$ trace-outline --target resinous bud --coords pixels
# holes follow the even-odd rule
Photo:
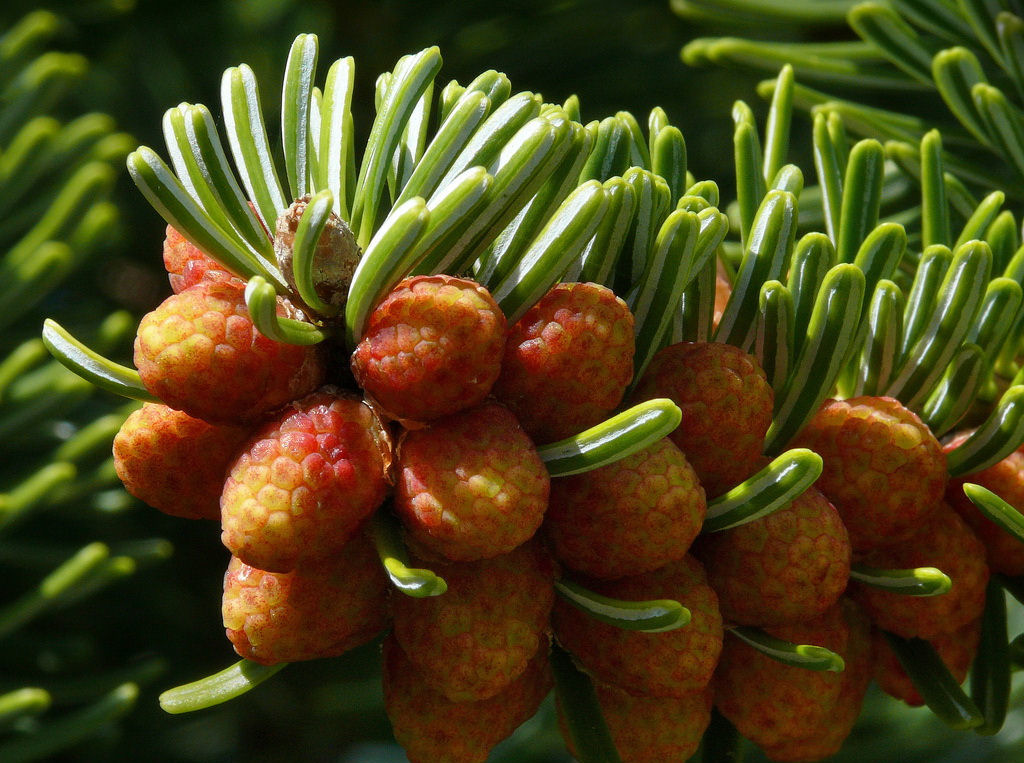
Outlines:
[[[317,242],[312,264],[313,281],[316,293],[324,302],[340,310],[345,304],[353,274],[362,253],[348,224],[332,211]],[[275,255],[283,276],[297,299],[298,295],[293,266],[293,259],[295,236],[301,219],[311,198],[309,194],[294,201],[276,220],[274,242]]]

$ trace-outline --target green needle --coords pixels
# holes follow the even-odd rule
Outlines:
[[[227,668],[205,678],[164,691],[159,698],[161,708],[166,712],[173,714],[187,713],[208,708],[231,700],[251,690],[286,667],[288,663],[283,663],[267,666],[243,659]]]

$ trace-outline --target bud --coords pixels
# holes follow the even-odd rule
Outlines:
[[[340,309],[345,304],[353,274],[361,256],[361,251],[351,230],[346,222],[332,212],[319,238],[313,258],[313,280],[317,294],[324,302]],[[305,195],[295,201],[276,221],[274,243],[275,255],[283,276],[293,292],[294,299],[300,303],[295,285],[293,266],[293,250],[296,231],[311,196]]]

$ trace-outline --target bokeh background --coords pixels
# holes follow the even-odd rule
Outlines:
[[[277,89],[291,40],[299,32],[316,32],[320,41],[320,67],[346,54],[356,57],[356,124],[364,139],[372,119],[373,82],[402,55],[436,43],[445,61],[440,80],[467,81],[488,68],[506,72],[516,90],[533,90],[556,102],[578,94],[585,121],[628,109],[643,123],[652,106],[662,106],[686,137],[690,166],[696,177],[717,180],[726,199],[732,198],[732,101],[745,98],[761,116],[767,109],[754,92],[757,76],[734,71],[686,68],[678,52],[691,39],[724,30],[678,18],[665,0],[524,0],[502,3],[468,0],[333,2],[326,0],[135,0],[30,2],[6,0],[0,4],[0,30],[37,8],[48,8],[66,19],[53,47],[84,54],[91,66],[57,107],[57,116],[103,111],[137,142],[164,152],[160,124],[164,110],[182,101],[207,104],[218,115],[220,72],[242,61],[252,66],[263,86],[264,112],[273,116],[279,106]],[[131,677],[142,690],[132,711],[53,759],[75,761],[167,761],[195,763],[322,761],[380,763],[405,760],[391,740],[379,689],[377,643],[339,659],[292,666],[259,689],[229,704],[189,716],[167,716],[156,704],[160,690],[216,671],[236,660],[220,624],[220,580],[228,559],[215,526],[170,519],[129,499],[115,489],[32,516],[0,544],[5,585],[15,592],[30,587],[40,565],[87,540],[99,539],[115,548],[148,539],[168,540],[174,551],[81,603],[47,615],[3,642],[0,652],[0,684],[50,683],[59,688],[55,702],[74,705],[78,698]],[[38,333],[42,315],[58,315],[69,325],[87,325],[118,307],[140,316],[170,293],[159,259],[164,225],[121,171],[114,193],[121,220],[103,250],[11,332],[26,339]],[[1024,757],[1024,716],[1014,712],[996,741],[946,731],[925,711],[910,711],[874,694],[843,761],[1013,761]],[[494,760],[532,763],[567,761],[550,704],[494,754]],[[10,453],[7,474],[31,462],[31,435],[19,432],[21,447]],[[88,418],[121,404],[101,394],[80,417]],[[806,144],[806,119],[794,128],[796,151]],[[129,359],[130,342],[124,341],[109,354],[123,361]],[[32,435],[56,441],[59,431]]]

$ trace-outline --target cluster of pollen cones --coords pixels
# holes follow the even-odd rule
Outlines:
[[[1012,576],[1024,573],[1024,547],[982,516],[947,477],[943,446],[915,414],[891,397],[827,400],[792,442],[823,457],[823,476],[784,508],[731,529],[701,534],[708,503],[755,474],[769,461],[761,452],[773,411],[773,391],[755,358],[731,344],[685,342],[664,347],[634,383],[634,319],[622,298],[594,283],[558,283],[511,326],[488,291],[468,278],[442,275],[407,277],[378,302],[352,352],[279,343],[261,335],[248,315],[242,283],[168,227],[164,256],[175,293],[140,322],[134,360],[145,386],[164,403],[147,403],[128,418],[113,445],[118,472],[130,493],[172,516],[219,521],[231,559],[224,578],[223,617],[227,635],[240,656],[265,665],[339,655],[384,633],[383,692],[395,735],[412,761],[485,761],[490,749],[534,713],[553,685],[548,658],[553,638],[593,680],[602,714],[624,761],[684,760],[697,749],[714,707],[774,761],[809,761],[835,754],[851,730],[870,680],[911,705],[923,702],[881,632],[929,641],[961,681],[977,647],[989,568]],[[570,476],[550,477],[536,448],[599,424],[623,405],[667,397],[682,410],[681,424],[668,437],[603,467]],[[692,613],[688,625],[666,632],[636,632],[600,621],[555,593],[560,579],[616,600],[675,599]],[[442,595],[414,598],[392,588],[367,529],[375,513],[398,521],[411,560],[445,579]],[[909,597],[850,581],[851,563],[879,569],[938,567],[952,579],[952,588],[940,597]],[[843,671],[814,671],[777,661],[739,636],[750,627],[787,642],[823,646],[842,658]],[[1017,452],[971,479],[1024,504],[1024,453]],[[279,315],[299,315],[299,308],[280,298]]]

